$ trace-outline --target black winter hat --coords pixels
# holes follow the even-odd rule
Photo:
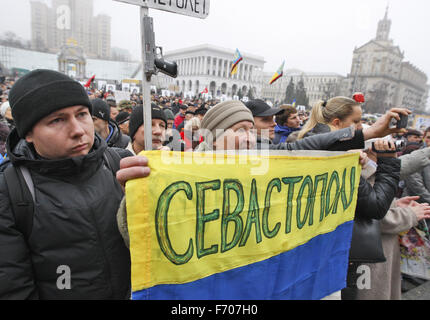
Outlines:
[[[107,122],[109,122],[110,118],[110,107],[104,100],[97,98],[92,100],[91,101],[93,109],[93,116],[103,120]]]
[[[245,104],[252,113],[254,117],[260,117],[273,116],[282,114],[285,111],[279,108],[271,108],[267,103],[260,99],[254,99],[256,100],[251,100],[245,103]]]
[[[9,95],[9,99],[12,111],[12,115],[14,119],[18,133],[21,138],[25,138],[26,134],[43,118],[56,111],[64,108],[81,105],[88,107],[91,114],[92,112],[92,105],[85,89],[80,83],[61,73],[50,70],[37,69],[27,74],[18,80],[11,89]]]
[[[140,105],[134,108],[130,116],[129,127],[129,134],[130,138],[134,141],[134,137],[140,126],[144,124],[143,117],[143,107],[144,106]],[[166,125],[166,129],[167,127],[167,120],[164,111],[159,107],[155,104],[151,104],[152,114],[152,119],[159,119],[164,121]]]
[[[118,123],[116,124],[121,124],[127,121],[129,121],[130,117],[130,114],[128,112],[122,111],[124,112],[120,112],[115,119],[115,121]]]

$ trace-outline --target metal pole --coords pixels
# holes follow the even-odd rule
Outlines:
[[[143,116],[145,137],[145,150],[147,151],[152,150],[152,117],[151,104],[150,83],[145,72],[146,60],[147,59],[146,54],[147,50],[146,46],[146,42],[144,36],[145,34],[143,18],[148,15],[148,8],[144,7],[141,7],[140,12],[141,27],[142,49],[142,71],[143,76],[142,83],[143,105]]]

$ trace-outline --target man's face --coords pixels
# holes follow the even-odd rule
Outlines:
[[[430,132],[427,132],[424,138],[424,141],[427,147],[430,147]]]
[[[185,117],[185,121],[187,121],[191,120],[194,116],[191,114],[186,114]]]
[[[108,124],[106,121],[99,118],[93,116],[92,118],[94,125],[95,132],[96,132],[100,135],[104,132],[108,125]]]
[[[420,136],[414,135],[410,135],[407,137],[407,141],[409,142],[413,142],[418,143],[422,141],[422,138]]]
[[[265,117],[254,117],[255,124],[255,128],[257,131],[257,135],[260,137],[268,138],[271,140],[273,140],[275,136],[275,131],[276,123],[274,120],[274,116],[267,116]]]
[[[115,119],[116,117],[119,113],[118,109],[115,107],[110,107],[110,117],[111,119]]]
[[[213,145],[215,150],[250,150],[255,148],[256,142],[255,134],[251,131],[255,128],[254,127],[253,123],[249,121],[243,121],[236,124],[230,128],[225,131],[225,133],[216,140]]]
[[[164,121],[159,119],[152,119],[152,149],[157,150],[161,148],[165,140],[166,129],[166,125]],[[138,153],[144,150],[145,142],[145,138],[144,125],[141,125],[137,131],[134,138],[134,144],[136,145],[136,149],[138,149],[136,153]]]
[[[298,115],[298,113],[294,113],[296,114],[291,114],[288,119],[287,122],[286,126],[292,128],[299,128],[300,126],[300,119]]]
[[[33,144],[38,154],[47,159],[54,160],[58,160],[87,155],[91,149],[94,143],[94,125],[88,108],[84,106],[75,106],[62,109],[52,113],[38,122],[26,136],[26,141]]]
[[[127,121],[119,125],[119,127],[122,133],[126,135],[129,135],[129,121]]]
[[[184,114],[185,116],[185,114],[187,110],[188,109],[182,109],[181,107],[180,112],[183,116]]]

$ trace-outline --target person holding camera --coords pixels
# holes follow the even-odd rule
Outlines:
[[[418,202],[423,203],[430,203],[430,165],[425,167],[421,170],[410,175],[405,177],[404,182],[403,196],[421,196]],[[430,136],[430,127],[425,132],[424,137]],[[426,149],[426,146],[423,146],[419,149]]]
[[[378,156],[374,164],[375,170],[374,174],[376,178],[374,184],[367,181],[366,176],[361,175],[358,191],[356,212],[354,222],[349,261],[347,281],[347,288],[343,289],[341,293],[342,300],[353,300],[357,299],[358,290],[357,283],[358,276],[357,271],[364,263],[379,263],[385,260],[382,247],[378,220],[382,220],[388,211],[395,196],[400,178],[401,161],[397,157],[397,150],[394,142],[386,140],[378,140],[374,142],[373,147]],[[310,119],[299,134],[299,139],[323,133],[337,131],[349,127],[359,129],[363,128],[361,121],[362,115],[361,102],[347,97],[336,97],[326,101],[321,101],[314,106]],[[392,109],[386,114],[396,114],[395,118],[398,123],[411,112],[399,113],[400,109]],[[406,131],[396,125],[391,133]],[[366,161],[367,155],[362,155],[361,165]],[[378,120],[376,125],[385,120],[387,115]]]
[[[398,235],[418,225],[419,221],[430,217],[430,206],[427,204],[419,204],[416,202],[419,198],[418,196],[396,199],[393,201],[389,210],[383,219],[379,221],[381,242],[383,251],[386,261],[377,263],[365,263],[361,265],[369,269],[369,283],[356,289],[356,300],[401,300],[401,286],[400,249]],[[372,147],[373,143],[377,144],[381,141],[367,141],[365,152],[368,158],[368,162],[363,167],[362,174],[371,184],[375,184],[378,158],[379,153],[375,152],[375,148]],[[412,156],[408,155],[400,158],[401,164],[400,179],[414,169],[410,167],[419,168],[425,161],[426,157],[429,162],[429,154],[426,155],[419,153]],[[394,150],[398,151],[404,148],[404,141],[396,141]],[[387,154],[393,158],[395,153]],[[390,143],[389,139],[386,143]]]

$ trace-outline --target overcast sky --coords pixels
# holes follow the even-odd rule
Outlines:
[[[430,0],[363,0],[359,1],[341,0],[211,0],[210,16],[203,20],[150,9],[149,13],[154,19],[157,46],[161,46],[167,51],[207,43],[231,49],[263,56],[266,61],[265,71],[275,71],[285,58],[286,69],[295,68],[308,72],[335,72],[345,76],[351,69],[352,51],[375,37],[378,20],[383,18],[387,4],[389,3],[389,18],[393,21],[390,36],[405,54],[405,58],[430,76],[430,61],[428,57],[430,50],[430,22],[428,18],[430,10]],[[140,59],[140,36],[139,7],[110,0],[94,0],[95,14],[103,13],[112,16],[112,46],[127,48],[136,59]],[[25,39],[30,39],[30,7],[29,0],[0,0],[0,34],[7,30],[11,30]]]

